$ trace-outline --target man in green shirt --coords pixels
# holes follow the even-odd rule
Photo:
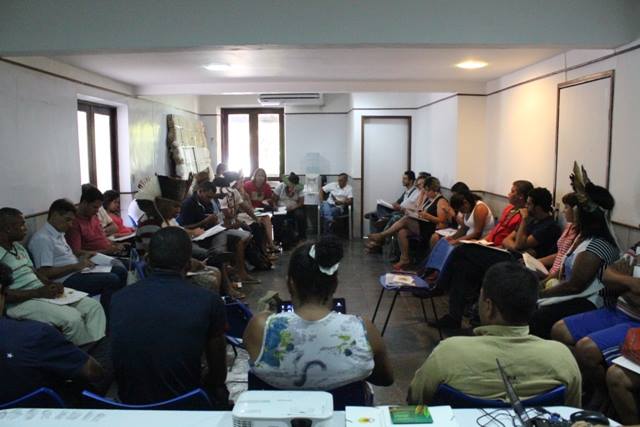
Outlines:
[[[33,264],[27,251],[20,243],[26,236],[26,227],[24,218],[21,212],[12,208],[5,207],[0,210],[0,261],[10,267],[12,271],[12,283],[6,291],[7,316],[17,320],[28,319],[48,323],[60,330],[67,339],[77,346],[88,344],[99,340],[105,336],[106,322],[105,314],[99,302],[86,296],[75,302],[63,305],[52,301],[62,295],[64,287],[60,284],[52,282],[35,271]]]
[[[529,334],[528,321],[535,310],[538,294],[538,281],[532,273],[522,266],[513,262],[501,262],[491,267],[485,275],[479,299],[479,314],[483,326],[476,328],[472,337],[451,337],[441,342],[415,374],[409,389],[408,402],[412,404],[431,403],[439,384],[446,384],[465,394],[480,398],[506,400],[505,388],[497,369],[496,360],[498,358],[513,384],[516,392],[524,400],[562,385],[566,386],[565,405],[581,407],[581,377],[577,363],[568,348],[559,342],[542,339]]]

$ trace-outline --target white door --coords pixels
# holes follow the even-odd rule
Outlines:
[[[376,199],[382,199],[392,203],[403,193],[402,180],[403,172],[411,168],[409,154],[411,117],[363,117],[363,135],[362,139],[363,149],[363,235],[369,234],[369,221],[364,219],[364,213],[376,211]]]

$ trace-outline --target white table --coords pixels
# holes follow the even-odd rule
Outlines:
[[[0,427],[140,427],[144,426],[161,427],[172,427],[176,426],[185,427],[226,427],[233,426],[231,412],[224,411],[151,411],[112,410],[62,409],[10,409],[0,411]],[[459,427],[469,427],[476,426],[476,419],[483,414],[479,409],[455,409],[454,414]],[[560,407],[546,407],[551,412],[556,412],[568,419],[570,414],[580,409],[562,406]],[[343,411],[336,411],[333,416],[331,427],[345,427],[345,415]],[[611,426],[619,426],[617,422],[611,421]],[[484,425],[489,426],[498,425],[489,423]],[[435,421],[431,426],[438,427]]]

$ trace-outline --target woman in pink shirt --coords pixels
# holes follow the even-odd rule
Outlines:
[[[120,194],[113,190],[107,190],[103,195],[104,198],[103,203],[103,207],[107,212],[109,216],[117,227],[117,231],[115,233],[116,236],[123,236],[128,235],[136,231],[135,229],[125,226],[122,219],[120,215],[121,210],[120,201]]]

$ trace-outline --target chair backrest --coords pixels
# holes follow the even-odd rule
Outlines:
[[[507,408],[511,407],[510,403],[501,400],[493,399],[483,399],[470,396],[446,384],[440,384],[431,402],[431,406],[442,405],[448,405],[454,408]],[[545,406],[560,406],[565,404],[566,386],[559,386],[551,390],[521,402],[526,407]]]
[[[441,238],[432,249],[427,260],[425,265],[425,269],[434,269],[439,271],[443,270],[445,266],[450,254],[455,248],[445,239]]]
[[[65,408],[66,406],[63,400],[56,392],[49,388],[45,387],[42,387],[30,393],[10,402],[4,403],[0,403],[0,409],[21,408]]]
[[[171,399],[155,403],[138,405],[126,404],[102,397],[86,390],[82,392],[84,406],[93,409],[119,409],[142,410],[213,410],[212,405],[206,393],[199,388]]]
[[[373,396],[370,391],[366,381],[357,381],[328,391],[333,397],[334,410],[345,410],[345,406],[373,406]],[[249,371],[248,374],[248,390],[280,390],[270,385]]]
[[[248,306],[237,300],[227,298],[225,302],[225,308],[227,324],[225,335],[229,338],[240,340],[242,339],[244,332],[249,322],[253,315]]]

